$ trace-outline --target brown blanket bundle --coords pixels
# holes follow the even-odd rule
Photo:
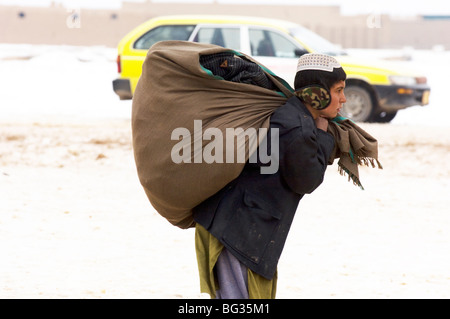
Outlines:
[[[206,199],[216,193],[240,174],[246,162],[222,163],[217,162],[207,163],[202,158],[197,157],[196,148],[202,147],[200,151],[211,142],[202,133],[211,128],[220,130],[225,138],[227,128],[241,128],[245,131],[250,128],[268,128],[272,112],[294,94],[285,81],[277,77],[250,57],[219,46],[180,41],[163,41],[151,47],[144,62],[142,74],[133,97],[132,116],[132,129],[134,153],[139,179],[153,207],[172,224],[184,229],[193,226],[192,209]],[[200,63],[200,57],[224,54],[230,53],[248,64],[260,66],[262,72],[256,76],[252,74],[254,67],[250,68],[250,75],[245,79],[239,77],[239,81],[225,80],[225,76],[218,76]],[[173,160],[174,151],[181,142],[183,153],[190,152],[190,156],[183,155],[185,160],[177,163]],[[225,54],[219,68],[232,68],[237,61]],[[272,88],[257,85],[248,79],[253,79],[258,82],[265,77],[270,80]],[[347,153],[336,150],[333,159]],[[361,140],[364,145],[357,149],[365,149],[364,135]],[[339,130],[331,130],[331,134],[338,134]],[[367,153],[368,158],[376,153],[372,152]],[[376,142],[368,147],[377,147]],[[222,156],[226,157],[224,146]],[[235,152],[239,152],[237,142]],[[249,147],[248,139],[245,146]],[[354,176],[354,168],[351,164]]]

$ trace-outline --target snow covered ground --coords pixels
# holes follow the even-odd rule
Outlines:
[[[137,179],[131,145],[130,115],[131,101],[119,101],[113,92],[111,82],[116,76],[116,49],[99,47],[40,46],[0,44],[0,198],[0,298],[204,298],[199,291],[192,230],[179,230],[160,217],[150,206]],[[412,57],[408,62],[427,73],[432,90],[430,106],[405,109],[389,124],[367,124],[361,125],[379,140],[381,161],[385,170],[362,168],[361,176],[365,191],[359,190],[338,174],[335,165],[329,168],[323,186],[302,200],[279,265],[278,298],[450,298],[450,216],[449,212],[450,170],[450,134],[447,77],[450,72],[450,51],[406,51]],[[352,54],[384,57],[403,56],[405,51],[351,50]]]

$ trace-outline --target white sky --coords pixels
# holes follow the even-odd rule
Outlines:
[[[398,15],[404,16],[411,15],[420,15],[424,14],[433,15],[450,15],[450,1],[446,0],[428,0],[424,1],[392,0],[370,0],[366,1],[356,0],[153,0],[153,2],[163,2],[174,3],[178,2],[197,3],[210,3],[214,2],[228,4],[263,4],[280,5],[284,4],[299,5],[339,5],[343,14],[365,14],[376,13]],[[55,0],[55,2],[59,2],[71,7],[94,8],[119,8],[123,0]],[[40,6],[48,6],[52,1],[50,0],[0,0],[0,5],[20,5],[25,6],[29,5]],[[130,0],[127,2],[145,2],[145,0]]]

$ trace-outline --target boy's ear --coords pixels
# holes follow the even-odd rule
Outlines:
[[[331,95],[329,91],[324,87],[316,84],[314,85],[310,85],[299,89],[295,91],[295,95],[299,97],[303,102],[309,105],[313,108],[317,110],[322,110],[329,106],[331,102]]]

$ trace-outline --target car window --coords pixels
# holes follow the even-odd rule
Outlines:
[[[335,56],[342,55],[346,55],[346,52],[334,44],[323,38],[317,34],[301,26],[294,27],[289,30],[291,34],[309,47],[315,52]]]
[[[296,52],[299,48],[293,42],[283,35],[277,32],[261,29],[250,29],[249,34],[251,50],[253,56],[283,57],[288,58],[297,58]]]
[[[240,39],[240,29],[236,27],[225,28],[215,27],[201,27],[196,35],[193,40],[195,42],[206,43],[218,45],[227,48],[239,51],[241,50]]]
[[[195,28],[195,25],[167,25],[165,26],[160,26],[150,30],[138,39],[134,44],[134,49],[139,49],[148,50],[151,46],[157,42],[161,41],[170,40],[176,40],[187,41],[190,35]]]

